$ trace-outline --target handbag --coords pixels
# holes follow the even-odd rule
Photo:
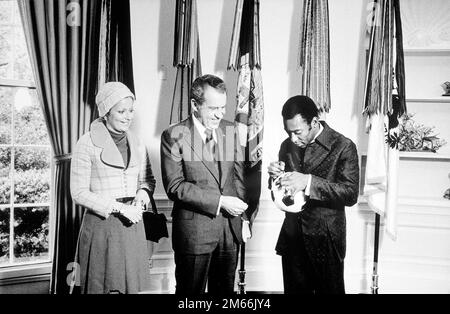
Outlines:
[[[157,212],[156,204],[153,196],[150,196],[150,203],[151,201],[152,210],[147,210],[143,212],[143,221],[146,235],[146,239],[154,242],[158,243],[160,239],[164,237],[168,238],[167,220],[166,216],[162,213]]]

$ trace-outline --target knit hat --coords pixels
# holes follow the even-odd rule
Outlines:
[[[101,117],[105,116],[111,109],[115,105],[120,101],[125,98],[130,97],[135,101],[135,96],[129,89],[127,86],[120,82],[108,82],[102,86],[98,92],[95,99],[98,109],[100,118]]]

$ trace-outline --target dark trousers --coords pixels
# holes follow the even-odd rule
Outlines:
[[[208,288],[208,293],[214,295],[228,295],[234,293],[235,273],[237,265],[238,253],[239,246],[235,241],[230,228],[229,220],[220,215],[216,218],[221,220],[222,228],[219,241],[215,249],[210,253],[197,255],[191,254],[175,253],[175,261],[176,267],[175,271],[176,283],[176,294],[185,295],[195,295],[204,294],[206,290],[206,285]]]
[[[282,256],[282,262],[284,289],[285,294],[345,294],[344,275],[344,261],[340,260],[335,250],[330,236],[324,238],[324,242],[322,248],[325,248],[325,258],[322,260],[312,260],[306,250],[303,235],[299,226],[298,240],[295,245],[288,254]]]

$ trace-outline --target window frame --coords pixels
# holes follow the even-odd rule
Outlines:
[[[54,222],[53,205],[53,194],[54,188],[52,179],[54,172],[54,164],[53,159],[54,153],[50,142],[48,145],[20,144],[15,143],[15,119],[14,106],[12,106],[10,114],[11,119],[10,142],[7,144],[0,144],[0,148],[7,148],[11,149],[10,164],[10,197],[8,204],[0,204],[0,209],[9,208],[9,262],[0,266],[0,286],[7,284],[24,282],[28,277],[32,281],[36,281],[37,276],[43,280],[48,279],[51,272],[53,253]],[[48,202],[40,203],[26,203],[16,204],[14,200],[15,166],[15,150],[22,148],[44,148],[49,149],[50,167],[50,194]],[[48,257],[40,260],[23,262],[12,262],[14,258],[14,209],[19,208],[29,208],[31,207],[44,207],[48,208],[48,222],[49,226],[48,233]],[[0,88],[26,88],[30,90],[36,90],[36,85],[33,81],[25,80],[0,78]],[[2,26],[18,26],[15,24],[3,23]],[[31,62],[28,50],[27,52],[28,58]],[[17,2],[18,0],[10,0]],[[48,135],[48,129],[46,131]]]
[[[8,204],[0,204],[0,209],[9,208],[9,223],[10,227],[9,238],[9,263],[4,265],[0,265],[0,281],[2,280],[3,276],[1,273],[5,272],[9,272],[14,269],[31,266],[29,265],[51,264],[53,254],[52,241],[53,230],[52,225],[52,197],[53,185],[50,186],[50,197],[49,202],[39,203],[22,203],[18,204],[14,202],[15,163],[15,149],[26,148],[45,148],[50,149],[50,173],[53,174],[53,152],[50,144],[46,145],[36,144],[16,144],[14,134],[15,119],[14,108],[11,109],[11,140],[9,144],[0,144],[0,148],[11,148],[10,163],[10,195]],[[31,207],[47,207],[49,211],[49,245],[48,258],[39,261],[19,262],[12,263],[14,256],[14,208],[29,208]],[[36,88],[34,84],[28,81],[10,80],[0,79],[0,87],[19,88],[27,88],[34,91]]]

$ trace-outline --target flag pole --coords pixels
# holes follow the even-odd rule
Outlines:
[[[374,253],[373,266],[372,281],[372,285],[371,290],[372,294],[378,294],[378,264],[379,242],[380,220],[380,215],[376,213],[375,216],[375,227],[374,248]]]
[[[241,244],[240,249],[240,264],[239,275],[238,290],[238,294],[246,294],[245,287],[246,284],[245,281],[246,272],[245,267],[245,242]]]
[[[263,121],[264,113],[261,72],[260,40],[259,21],[259,0],[236,0],[236,6],[228,65],[228,69],[239,70],[235,122],[236,130],[239,130],[239,143],[241,147],[245,147],[245,161],[244,169],[245,174],[243,180],[247,192],[245,197],[249,207],[246,211],[249,215],[249,222],[250,226],[257,212],[260,193],[261,178],[260,178],[262,151]],[[238,290],[238,294],[245,294],[246,283],[245,257],[246,244],[244,241],[240,247],[240,260]],[[255,170],[258,181],[254,182]]]

